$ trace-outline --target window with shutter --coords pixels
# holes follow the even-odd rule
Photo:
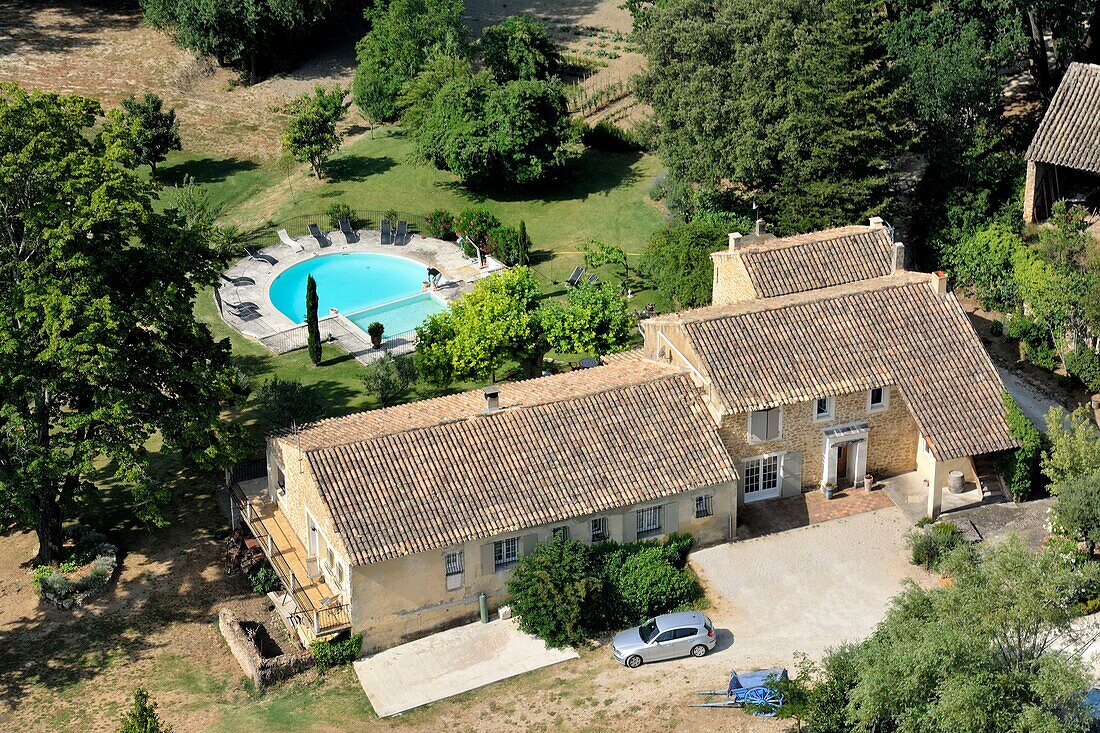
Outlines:
[[[749,439],[752,443],[778,439],[781,433],[781,423],[782,411],[780,407],[770,409],[754,411],[749,414]]]

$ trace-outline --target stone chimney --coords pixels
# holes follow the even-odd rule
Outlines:
[[[875,229],[883,228],[885,225],[885,221],[880,217],[876,216],[869,219],[869,227]]]
[[[759,237],[766,234],[766,229],[765,222],[763,218],[758,218],[755,222],[755,229],[754,234]]]
[[[894,243],[893,262],[893,271],[896,272],[901,271],[906,269],[906,248],[903,242],[898,241]]]
[[[736,251],[739,243],[743,236],[740,232],[733,232],[728,235],[729,237],[729,251]]]
[[[935,271],[933,274],[935,278],[930,284],[938,295],[946,295],[948,291],[948,279],[945,273],[941,271]]]
[[[495,386],[488,386],[482,390],[486,400],[486,405],[483,413],[490,414],[500,411],[499,398],[499,387]]]

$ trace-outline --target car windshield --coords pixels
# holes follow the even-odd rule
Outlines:
[[[643,642],[648,644],[658,633],[659,630],[655,621],[651,619],[641,626],[639,628],[639,633]]]

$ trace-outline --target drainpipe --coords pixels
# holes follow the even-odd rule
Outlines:
[[[478,598],[479,602],[480,619],[482,623],[488,624],[489,620],[489,612],[487,600],[487,596],[485,593],[481,593]]]

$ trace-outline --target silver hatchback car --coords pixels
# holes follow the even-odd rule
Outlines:
[[[702,657],[715,646],[717,639],[712,622],[704,614],[696,612],[681,612],[657,616],[638,627],[618,633],[612,640],[612,654],[617,661],[631,668],[638,668],[642,663],[687,656]]]

